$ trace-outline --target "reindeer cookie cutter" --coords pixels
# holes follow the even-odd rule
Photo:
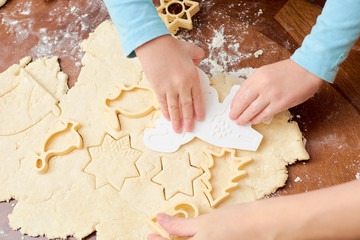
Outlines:
[[[130,87],[120,86],[116,87],[116,91],[111,94],[106,98],[105,103],[105,110],[107,113],[107,118],[110,124],[116,131],[120,131],[121,129],[120,123],[118,117],[119,114],[123,115],[129,118],[139,118],[147,115],[155,110],[159,110],[160,108],[154,93],[152,89],[144,86],[136,85]],[[112,106],[112,102],[113,103],[122,99],[125,94],[131,93],[136,94],[137,91],[144,92],[148,92],[151,98],[150,100],[146,101],[148,105],[144,109],[136,111],[132,111],[123,107],[116,106]],[[140,99],[138,97],[135,101]]]

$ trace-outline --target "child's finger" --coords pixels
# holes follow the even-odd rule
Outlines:
[[[267,107],[252,119],[249,121],[253,124],[258,124],[268,120],[272,117],[275,113],[272,108],[271,105],[268,105]]]
[[[161,111],[165,119],[168,119],[166,120],[170,121],[170,117],[168,109],[166,94],[157,94],[157,98],[160,106]]]
[[[165,238],[155,234],[150,234],[149,236],[148,234],[147,240],[169,240]]]
[[[177,94],[168,94],[167,97],[168,110],[170,115],[170,119],[172,124],[173,130],[178,133],[182,132],[181,131],[181,122],[179,106],[179,98]]]
[[[199,65],[201,61],[204,57],[205,55],[205,51],[201,48],[193,44],[189,43],[186,42],[186,43],[190,49],[190,51],[189,52],[194,64],[197,66]]]
[[[237,124],[242,125],[246,124],[247,123],[252,119],[266,108],[269,104],[270,103],[266,101],[259,97],[256,100],[251,103],[239,117],[236,121]]]
[[[205,108],[202,95],[200,83],[196,84],[195,83],[192,89],[192,94],[193,104],[195,119],[198,121],[202,121],[205,117]]]
[[[181,93],[179,97],[180,102],[182,119],[183,127],[185,131],[189,132],[193,130],[194,122],[194,116],[193,103],[191,93],[188,89],[188,91]]]
[[[229,114],[230,119],[234,120],[238,119],[254,100],[258,97],[258,93],[244,86],[239,89],[232,101],[231,105],[230,116]]]
[[[195,235],[196,233],[196,227],[197,227],[195,218],[187,218],[189,219],[184,218],[174,217],[170,217],[169,215],[163,214],[158,214],[156,218],[159,223],[169,234],[182,237],[191,237]]]

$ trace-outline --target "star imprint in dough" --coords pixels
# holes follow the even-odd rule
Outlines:
[[[83,171],[91,175],[95,176],[95,188],[97,189],[108,184],[110,185],[120,192],[126,179],[140,176],[136,163],[142,152],[138,150],[131,148],[129,134],[117,140],[108,134],[106,134],[100,146],[90,147],[88,150],[91,157],[91,160]]]
[[[165,200],[168,200],[174,196],[178,193],[182,193],[189,196],[194,196],[193,185],[193,181],[200,176],[203,172],[202,170],[196,167],[192,166],[189,157],[189,153],[187,153],[186,157],[181,157],[174,159],[163,157],[161,159],[161,171],[156,175],[152,179],[153,182],[158,184],[162,186],[163,188]]]

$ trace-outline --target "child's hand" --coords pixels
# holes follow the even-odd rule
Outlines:
[[[261,67],[248,79],[244,83],[235,96],[231,105],[230,118],[240,125],[246,124],[250,121],[253,124],[257,124],[267,120],[277,113],[286,110],[303,102],[312,97],[324,81],[305,69],[290,59],[282,61]]]
[[[228,240],[249,239],[253,240],[274,239],[273,237],[277,234],[278,229],[281,229],[282,219],[276,218],[279,214],[276,213],[276,211],[282,212],[278,207],[277,203],[274,210],[265,201],[265,205],[256,203],[234,205],[219,209],[213,212],[194,218],[187,219],[183,218],[171,217],[165,214],[158,214],[157,220],[164,230],[166,230],[171,236],[189,237],[189,240]],[[148,236],[147,240],[169,240],[155,234],[152,234]],[[278,228],[274,226],[278,224]]]
[[[169,35],[165,35],[155,39],[139,47],[135,51],[141,62],[144,71],[150,83],[156,94],[163,114],[166,119],[171,120],[174,131],[178,133],[182,131],[182,127],[186,131],[192,131],[194,124],[194,119],[201,121],[205,115],[205,110],[202,98],[200,82],[198,76],[196,68],[204,56],[204,50],[190,43],[178,40]]]

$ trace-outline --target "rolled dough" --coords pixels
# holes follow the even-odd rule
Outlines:
[[[5,2],[6,4],[7,0],[0,0],[0,6],[1,8],[4,4],[5,6]]]
[[[229,204],[252,201],[262,198],[284,185],[288,176],[286,166],[298,160],[305,160],[309,158],[305,149],[301,133],[296,122],[288,121],[291,115],[286,111],[276,115],[270,125],[260,124],[253,128],[265,136],[257,152],[251,152],[218,148],[197,139],[185,144],[176,153],[158,153],[146,148],[143,142],[144,129],[154,127],[155,120],[162,115],[155,107],[152,112],[140,111],[142,107],[147,110],[149,95],[136,95],[119,100],[119,105],[124,104],[127,108],[136,102],[137,111],[145,113],[136,117],[128,117],[118,112],[119,130],[109,123],[105,103],[116,87],[150,86],[137,59],[129,59],[124,56],[114,25],[106,20],[81,45],[85,53],[82,60],[83,66],[76,85],[67,92],[66,75],[61,72],[56,59],[40,59],[32,63],[27,59],[0,74],[0,103],[11,99],[17,103],[18,108],[8,108],[6,114],[22,124],[23,128],[17,131],[16,126],[0,135],[0,201],[6,201],[12,198],[19,200],[9,218],[11,227],[31,236],[45,235],[50,238],[65,238],[72,235],[80,239],[97,230],[97,240],[125,239],[130,240],[146,239],[146,235],[152,231],[147,223],[158,213],[184,203],[198,208],[201,214],[212,211],[215,206],[221,207]],[[65,154],[55,154],[49,160],[49,169],[43,174],[34,170],[40,151],[55,151],[72,146],[79,135],[83,144]],[[243,81],[223,74],[212,78],[211,83],[219,92],[220,101],[225,97],[233,83]],[[72,132],[60,132],[47,142],[48,136],[62,128],[65,120],[78,123],[81,128]],[[20,89],[20,95],[14,90],[25,84],[33,87]],[[23,95],[29,92],[29,100],[24,100]],[[32,85],[28,83],[28,75],[32,76]],[[211,196],[214,204],[210,204],[207,196]],[[60,109],[60,114],[54,114],[55,109]],[[122,171],[124,167],[130,171]],[[47,148],[43,149],[45,141]]]

